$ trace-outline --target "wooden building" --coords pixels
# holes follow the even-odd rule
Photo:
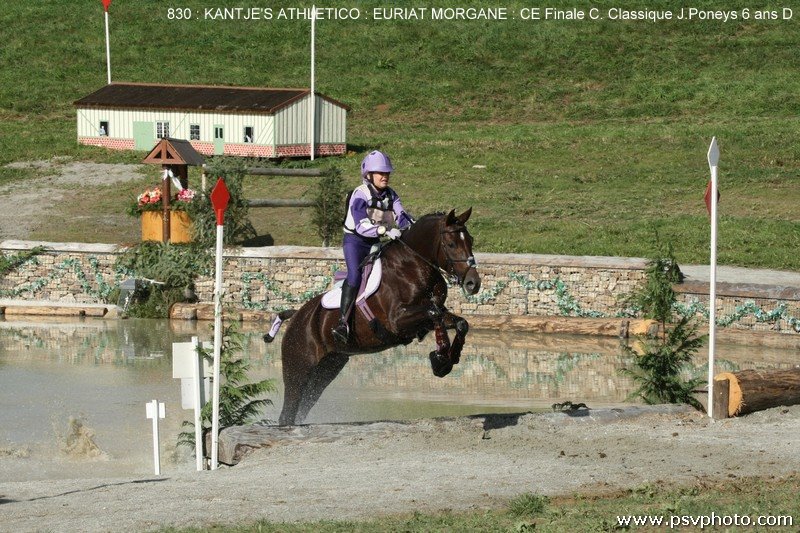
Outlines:
[[[168,137],[188,140],[194,149],[205,155],[233,155],[255,157],[306,157],[310,155],[310,89],[278,89],[239,87],[171,85],[114,82],[74,102],[77,112],[77,138],[79,143],[115,149],[151,150],[158,139]],[[349,107],[317,92],[315,98],[315,156],[338,155],[346,152],[346,117]]]

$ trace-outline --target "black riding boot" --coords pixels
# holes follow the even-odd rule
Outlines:
[[[351,286],[345,281],[342,286],[341,309],[341,315],[338,323],[336,327],[332,329],[332,334],[335,340],[343,344],[347,344],[349,337],[349,315],[353,304],[357,295],[357,288]]]

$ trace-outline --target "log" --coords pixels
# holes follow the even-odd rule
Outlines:
[[[490,329],[498,331],[523,331],[529,333],[551,333],[606,336],[627,338],[628,335],[644,334],[657,323],[651,320],[634,320],[615,318],[590,318],[568,317],[542,316],[473,315],[465,317],[472,328],[481,329]]]
[[[750,413],[774,407],[800,404],[800,368],[780,370],[745,370],[733,373],[721,373],[714,377],[715,389],[723,380],[728,382],[727,416],[731,417]],[[720,416],[725,412],[724,405],[719,408],[723,411]]]
[[[23,315],[40,316],[82,316],[101,317],[106,314],[107,309],[103,307],[58,306],[26,305],[18,306],[6,306],[4,314],[7,316]]]

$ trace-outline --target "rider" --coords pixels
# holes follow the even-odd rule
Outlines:
[[[348,196],[347,211],[343,224],[343,249],[347,272],[347,277],[342,286],[341,313],[339,322],[332,332],[335,339],[343,344],[347,343],[349,335],[349,315],[361,283],[361,262],[369,254],[371,247],[379,241],[379,237],[385,235],[393,240],[399,238],[401,234],[400,229],[404,229],[411,225],[413,220],[405,211],[397,193],[388,186],[390,174],[394,169],[389,156],[376,150],[369,153],[361,163],[362,184],[354,189]]]

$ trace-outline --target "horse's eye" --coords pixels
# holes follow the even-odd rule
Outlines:
[[[455,243],[451,242],[447,244],[447,246],[452,249],[456,247]]]

